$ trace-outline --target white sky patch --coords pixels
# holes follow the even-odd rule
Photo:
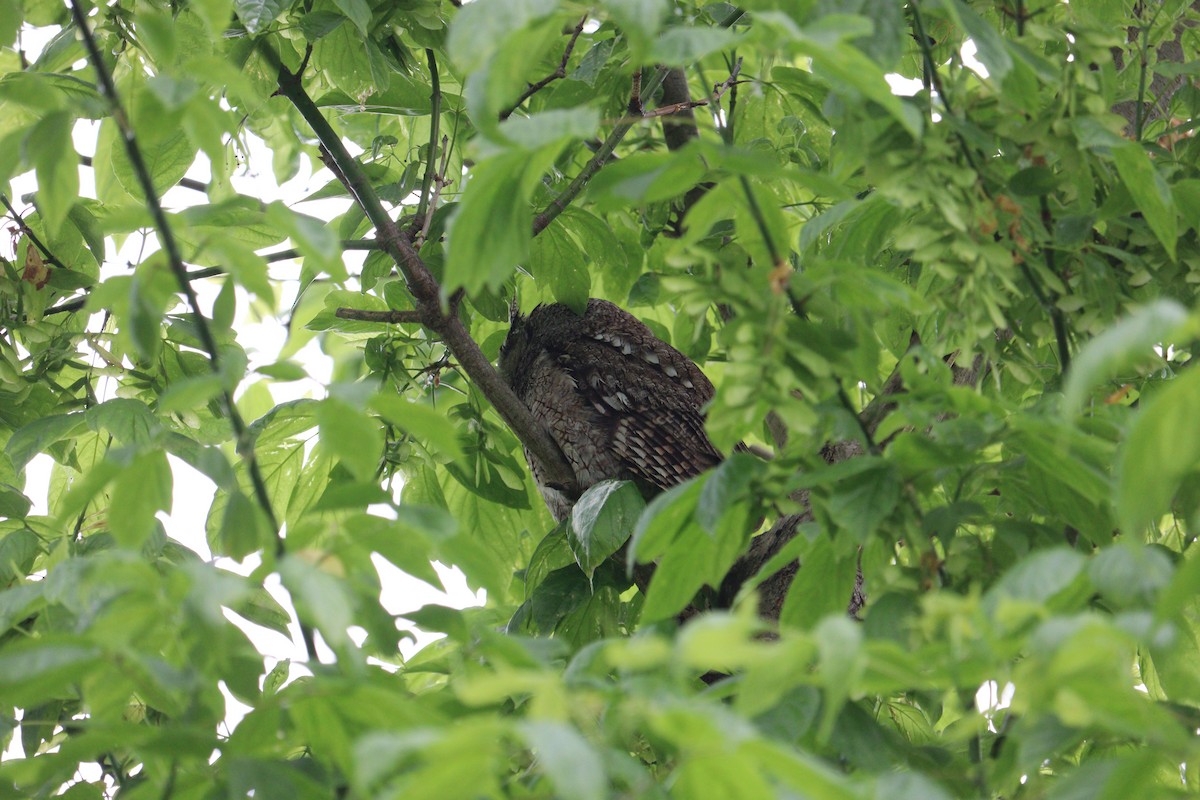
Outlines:
[[[996,680],[990,680],[983,683],[975,695],[976,706],[979,711],[988,721],[989,731],[996,732],[992,722],[996,713],[1009,707],[1015,693],[1015,685],[1007,681],[1002,688]]]
[[[895,73],[891,73],[884,76],[893,94],[899,96],[912,96],[923,90],[923,83],[921,79],[917,78],[907,78]]]
[[[976,58],[977,52],[977,46],[973,40],[967,39],[960,50],[960,56],[962,59],[964,66],[971,70],[981,77],[985,79],[989,77],[988,69]]]

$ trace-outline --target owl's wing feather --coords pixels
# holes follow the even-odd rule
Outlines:
[[[709,440],[704,428],[704,406],[713,396],[713,385],[689,359],[654,336],[644,325],[614,306],[608,306],[604,315],[594,315],[589,307],[584,336],[564,344],[561,361],[575,379],[577,389],[611,437],[612,448],[626,470],[640,482],[664,491],[718,464],[723,458]],[[614,321],[612,311],[620,312]]]

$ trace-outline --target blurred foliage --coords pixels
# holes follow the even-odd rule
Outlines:
[[[27,797],[641,797],[726,798],[1172,797],[1200,791],[1200,385],[1189,365],[1200,328],[1198,15],[1188,3],[754,0],[741,7],[674,0],[481,0],[461,6],[441,0],[123,0],[83,11],[126,115],[114,117],[69,9],[48,0],[0,0],[0,188],[9,207],[0,288],[0,743],[17,756],[0,764],[0,794]],[[323,163],[314,132],[278,90],[276,62],[294,72],[407,231],[486,355],[495,358],[514,293],[523,304],[605,297],[629,309],[704,368],[718,387],[708,426],[719,448],[749,441],[777,449],[770,463],[744,455],[645,504],[628,484],[601,484],[556,528],[529,478],[519,444],[436,336],[420,326],[345,319],[336,310],[411,311],[414,302],[383,251],[348,270],[340,251],[372,233],[360,206],[324,222],[303,201],[350,195],[337,180],[286,204],[237,193],[229,178],[244,168],[285,179]],[[804,507],[812,516],[748,587],[798,559],[801,566],[777,621],[762,618],[748,589],[730,609],[711,609],[713,589],[750,544],[753,530]],[[457,566],[488,598],[483,608],[424,607],[399,619],[380,604],[380,559],[438,587],[434,561]],[[205,527],[213,561],[176,542],[162,525],[184,462],[217,487]],[[172,198],[167,215],[195,284],[213,284],[199,319],[155,246],[119,250],[154,225],[141,177]],[[669,150],[658,119],[629,116],[658,104],[657,65],[683,68],[695,100],[696,139]],[[277,403],[271,391],[308,375],[300,350],[314,341],[335,363],[327,394]],[[237,327],[251,318],[276,320],[288,337],[279,361],[252,370]],[[324,644],[324,659],[265,659],[242,630],[251,625]],[[94,196],[83,196],[74,132],[94,131]],[[615,155],[576,196],[564,193],[617,128]],[[408,622],[444,637],[405,661],[397,651]],[[36,457],[52,464],[46,498],[22,487]],[[866,581],[861,623],[844,615],[858,563]],[[822,447],[850,439],[864,455],[828,464]],[[626,565],[658,563],[644,594]],[[129,158],[121,121],[135,132],[145,172]],[[37,192],[13,198],[10,179],[30,172]],[[567,210],[533,236],[535,220],[565,198]],[[230,731],[226,693],[251,709]],[[35,56],[25,46],[35,27],[54,34]],[[271,164],[251,161],[250,137],[267,142]],[[237,437],[223,392],[251,424]],[[286,245],[299,270],[267,269]],[[210,165],[207,182],[183,180],[196,162]],[[203,326],[216,338],[219,369],[204,348]],[[893,94],[888,77],[913,82],[912,95]],[[295,612],[266,590],[282,584]],[[226,565],[251,557],[246,578]]]

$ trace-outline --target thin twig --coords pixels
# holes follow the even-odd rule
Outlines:
[[[427,230],[428,219],[432,217],[433,209],[436,203],[431,201],[431,190],[435,175],[436,152],[438,143],[441,113],[440,109],[441,105],[440,77],[435,52],[427,47],[425,51],[431,78],[431,127],[429,139],[426,167],[416,214],[418,219],[422,220],[422,230]]]
[[[369,310],[340,307],[335,312],[336,317],[343,319],[358,321],[391,324],[418,323],[422,322],[420,313],[412,310]]]
[[[2,203],[16,223],[20,230],[51,264],[63,269],[70,269],[56,257],[27,224],[11,203],[9,198],[4,193],[0,193],[0,203]]]
[[[85,306],[89,292],[64,301],[42,312],[43,317],[61,313],[79,311]],[[374,239],[351,239],[341,241],[340,245],[343,250],[370,251],[383,249]],[[268,264],[302,257],[302,253],[295,248],[260,254]],[[187,272],[187,280],[191,281],[215,277],[225,274],[229,271],[222,267],[208,267]]]
[[[175,184],[180,187],[207,194],[209,190],[209,185],[201,181],[184,177]],[[92,157],[84,155],[80,155],[80,163],[84,166],[94,168],[94,161]]]
[[[1060,361],[1061,373],[1065,373],[1070,365],[1070,354],[1064,313],[1057,303],[1049,303],[1048,308],[1054,329]],[[1041,248],[1045,256],[1047,267],[1053,276],[1059,277],[1056,262],[1056,256],[1053,246],[1053,218],[1049,205],[1048,198],[1044,195],[1040,195],[1040,207],[1043,225],[1047,233],[1052,238]]]
[[[373,251],[383,249],[382,245],[373,239],[350,239],[340,241],[341,250],[360,251]],[[285,250],[260,254],[268,264],[302,257],[304,255],[299,250],[292,248]],[[202,277],[193,272],[189,274],[189,278]],[[215,274],[225,274],[223,270]]]
[[[565,78],[567,65],[577,41],[582,32],[589,16],[585,15],[573,30],[558,67],[546,77],[536,83],[530,85],[514,104],[500,113],[499,117],[500,121],[506,120],[531,97],[539,91],[554,81]]]
[[[79,0],[71,0],[71,13],[83,39],[86,51],[99,80],[101,92],[109,104],[111,115],[121,132],[127,155],[140,184],[170,268],[192,311],[198,336],[209,357],[210,367],[214,374],[220,374],[220,363],[217,343],[186,272],[177,241],[158,197],[131,125],[124,111],[111,76],[104,65],[104,61]],[[247,435],[247,428],[234,402],[231,390],[224,388],[222,393],[225,409],[235,436],[238,452],[245,461],[257,501],[273,528],[276,556],[282,556],[286,549],[263,476],[255,458],[253,443]]]
[[[545,209],[535,217],[532,230],[535,237],[553,222],[579,194],[594,175],[603,167],[618,144],[642,117],[632,117],[619,121],[593,156],[576,177],[560,194],[553,198]],[[669,70],[667,67],[659,67],[649,81],[640,86],[640,90],[646,94],[652,94],[662,82]],[[634,76],[640,76],[640,72]]]
[[[442,189],[449,185],[451,181],[445,177],[447,173],[449,165],[450,149],[448,145],[448,137],[442,136],[442,159],[439,171],[434,176],[432,196],[429,207],[422,221],[422,225],[414,243],[418,248],[426,241]]]
[[[675,103],[648,111],[642,111],[640,117],[646,119],[672,115],[682,111],[710,105],[717,105],[721,99],[735,84],[742,65],[742,59],[738,58],[732,69],[728,78],[720,83],[714,86],[713,94],[709,97],[696,100],[691,100]]]

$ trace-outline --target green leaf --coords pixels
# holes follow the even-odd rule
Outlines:
[[[727,28],[704,28],[679,26],[669,28],[660,35],[652,46],[651,58],[656,62],[671,66],[685,67],[701,60],[709,54],[734,47],[741,37]]]
[[[16,430],[11,436],[5,447],[5,451],[16,469],[23,469],[34,456],[45,451],[50,445],[72,436],[83,428],[85,421],[84,414],[79,413],[53,415],[38,418]]]
[[[554,786],[555,796],[573,800],[600,800],[608,795],[606,774],[601,756],[585,738],[574,728],[559,722],[531,720],[521,723],[518,728],[534,755],[538,764],[550,778]]]
[[[1087,561],[1080,554],[1065,548],[1056,548],[1035,553],[1023,559],[1005,574],[984,596],[985,607],[994,612],[1004,600],[1017,600],[1042,605],[1063,596],[1085,569]]]
[[[1152,162],[1140,144],[1131,142],[1112,149],[1112,157],[1122,181],[1151,229],[1168,254],[1172,261],[1176,259],[1176,244],[1178,236],[1178,223],[1175,205],[1169,186]]]
[[[311,259],[314,272],[325,272],[336,280],[345,280],[347,273],[341,261],[341,250],[337,237],[325,221],[294,211],[281,203],[277,202],[268,206],[266,218],[269,223],[276,225],[287,233],[300,251],[307,259]]]
[[[1100,551],[1088,566],[1088,574],[1092,584],[1104,597],[1106,601],[1118,607],[1148,607],[1154,605],[1158,592],[1170,583],[1174,570],[1171,560],[1162,549],[1122,540]]]
[[[602,212],[627,206],[659,202],[677,197],[689,187],[702,181],[707,172],[706,166],[693,148],[672,153],[635,153],[605,167],[588,185],[587,196]]]
[[[83,416],[90,430],[110,433],[118,443],[123,445],[142,446],[154,444],[159,441],[163,431],[162,425],[159,421],[143,402],[128,398],[114,398],[89,409]]]
[[[182,130],[175,130],[160,137],[139,136],[138,145],[155,192],[159,196],[181,180],[195,160],[197,148]],[[132,198],[143,198],[142,183],[119,138],[114,138],[108,153],[113,174],[126,193]]]
[[[646,505],[635,484],[629,481],[607,480],[594,485],[584,492],[573,508],[567,538],[577,563],[590,580],[596,568],[621,547],[629,538],[635,523]]]
[[[19,3],[15,0],[0,0],[0,47],[9,47],[15,42],[17,33],[22,23],[22,16]]]
[[[1057,178],[1053,171],[1047,167],[1033,166],[1019,171],[1010,178],[1009,187],[1012,193],[1019,196],[1034,196],[1051,194],[1055,189],[1057,184]]]
[[[456,14],[447,39],[447,48],[451,57],[465,75],[482,69],[490,58],[506,45],[509,36],[553,12],[557,6],[554,0],[511,0],[503,3],[466,4]]]
[[[747,453],[738,453],[733,454],[712,471],[705,480],[696,508],[695,516],[698,523],[708,534],[715,534],[724,515],[733,504],[744,499],[750,485],[762,472],[765,466],[764,462]]]
[[[1013,67],[1013,60],[1004,41],[993,26],[982,18],[969,6],[961,0],[943,0],[942,6],[959,20],[967,36],[976,44],[978,60],[986,67],[989,79],[1002,82]]]
[[[371,8],[367,0],[334,0],[335,4],[354,24],[362,35],[366,36],[369,32],[371,17]]]
[[[276,19],[291,4],[285,0],[234,0],[233,7],[236,14],[249,33],[254,34],[262,30]]]
[[[813,56],[813,73],[826,80],[835,91],[856,97],[860,96],[879,104],[913,137],[920,136],[925,123],[917,108],[893,94],[880,67],[860,51],[845,43],[824,47],[807,42],[800,48]]]
[[[370,397],[369,406],[391,424],[419,439],[426,440],[438,451],[452,460],[460,460],[464,457],[458,430],[444,414],[427,405],[410,402],[391,392],[380,392]]]
[[[590,108],[565,110],[550,110],[526,116],[512,116],[498,127],[498,135],[507,141],[526,149],[533,150],[570,139],[587,139],[594,136],[600,124],[600,112]]]
[[[780,623],[810,630],[824,617],[845,613],[852,597],[856,574],[856,560],[854,556],[840,558],[830,537],[818,533],[801,555],[799,568],[789,587],[780,616]]]
[[[326,642],[341,658],[357,651],[347,632],[348,628],[355,623],[355,603],[344,582],[299,557],[288,555],[279,562],[279,572],[285,586],[291,594],[302,619],[313,622]]]
[[[156,514],[160,511],[170,511],[172,499],[172,473],[164,452],[157,450],[138,455],[118,473],[114,482],[108,520],[109,529],[119,544],[131,548],[140,546],[154,531],[157,525]]]
[[[1200,432],[1194,423],[1200,413],[1200,371],[1190,369],[1183,372],[1139,409],[1118,456],[1116,504],[1118,520],[1123,531],[1134,533],[1169,511],[1170,502],[1187,474],[1200,466]]]
[[[75,120],[73,115],[65,111],[48,114],[31,129],[25,143],[27,158],[36,168],[38,187],[38,208],[50,234],[55,236],[61,229],[79,195],[78,160],[71,137],[71,133]]]
[[[228,493],[221,517],[219,531],[219,548],[213,548],[223,555],[239,560],[262,549],[267,541],[267,531],[262,509],[239,489]]]
[[[544,150],[536,154],[521,152],[508,153],[488,159],[476,166],[448,232],[448,249],[444,289],[447,293],[463,287],[470,296],[485,288],[497,290],[529,255],[533,214],[529,206],[529,197],[535,184],[554,158],[555,152]]]
[[[1091,390],[1136,365],[1152,358],[1154,346],[1171,344],[1183,333],[1182,329],[1189,318],[1185,309],[1174,301],[1163,299],[1135,309],[1111,327],[1087,343],[1073,360],[1064,387],[1063,408],[1066,413],[1074,413],[1082,407],[1087,395]]]
[[[819,657],[817,673],[825,692],[818,736],[824,739],[831,734],[839,712],[860,679],[865,668],[866,661],[862,652],[863,638],[862,629],[842,613],[825,618],[814,631],[814,639],[818,643]]]
[[[21,527],[6,534],[0,540],[0,584],[6,585],[23,578],[30,570],[36,558],[41,554],[43,549],[37,534],[26,527]]]
[[[293,361],[285,360],[257,367],[255,371],[277,381],[286,382],[302,380],[308,377],[308,372],[302,365]]]
[[[693,479],[670,489],[654,498],[642,513],[633,532],[628,550],[627,564],[630,571],[635,563],[648,563],[660,557],[675,539],[693,520],[693,514],[703,487],[703,481]]]
[[[221,394],[222,384],[220,376],[213,374],[206,374],[173,381],[161,395],[157,409],[161,413],[166,414],[189,411],[205,406],[208,402]]]
[[[586,267],[587,258],[566,227],[556,221],[543,231],[533,240],[528,262],[528,269],[537,280],[545,281],[550,288],[555,300],[571,307],[580,313],[585,310],[590,294],[590,274]]]
[[[27,515],[32,505],[31,501],[16,487],[9,484],[0,482],[0,518],[15,519],[22,519]]]
[[[575,557],[567,538],[567,533],[572,521],[568,518],[560,522],[539,542],[526,567],[524,579],[527,600],[531,594],[547,577],[551,573],[575,562]]]
[[[726,511],[731,520],[740,520],[741,524],[722,531],[717,537],[703,534],[693,522],[670,544],[658,563],[646,595],[642,613],[643,621],[663,620],[675,615],[689,605],[703,587],[718,587],[750,535],[750,520],[744,505]]]
[[[79,644],[37,640],[27,640],[6,648],[6,652],[0,653],[0,687],[8,701],[25,706],[37,703],[43,698],[62,692],[95,668],[95,661],[100,654],[97,648]]]
[[[337,457],[357,479],[364,481],[375,479],[383,451],[383,434],[377,421],[350,405],[333,397],[320,402],[317,407],[317,418],[321,433],[320,442],[321,446]]]
[[[838,483],[828,503],[828,511],[834,522],[860,543],[865,543],[885,519],[889,517],[899,501],[901,486],[891,466],[879,463],[869,467],[864,456],[854,474]]]
[[[435,542],[452,537],[456,530],[456,521],[443,509],[406,503],[396,509],[397,517],[395,521],[368,514],[356,514],[345,521],[344,528],[355,543],[376,553],[404,572],[437,588],[444,588],[440,577],[432,565]]]
[[[628,39],[636,63],[643,63],[650,57],[645,52],[654,36],[670,13],[672,6],[667,0],[603,0],[601,5]]]
[[[36,610],[39,606],[44,605],[44,582],[39,581],[30,583],[18,584],[4,590],[0,590],[0,634],[7,633],[14,625],[27,617]]]

